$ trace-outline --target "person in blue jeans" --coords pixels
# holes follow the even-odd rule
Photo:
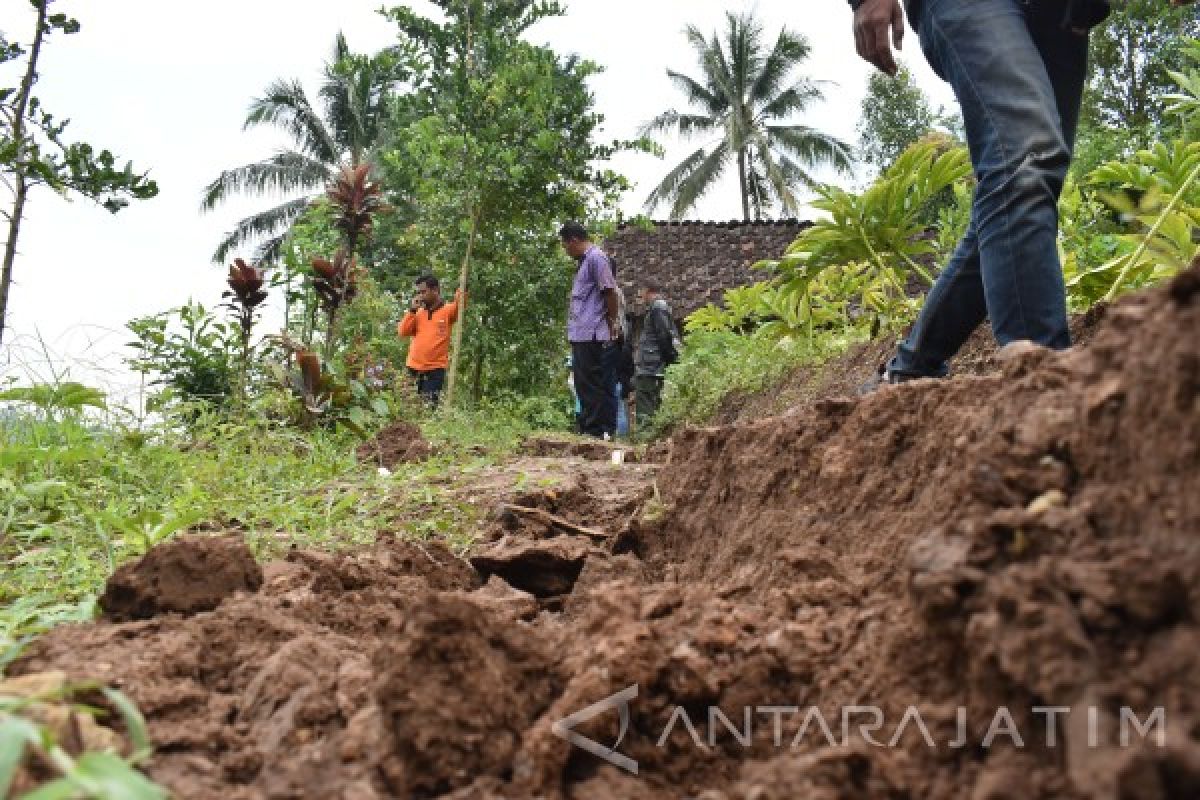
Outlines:
[[[917,378],[946,376],[949,360],[987,317],[999,346],[1023,339],[1057,350],[1070,346],[1063,275],[1058,253],[1058,200],[1070,164],[1087,70],[1088,31],[1106,18],[1110,10],[1107,0],[906,0],[905,7],[924,54],[934,71],[951,85],[962,109],[968,147],[977,183],[968,230],[928,295],[914,327],[882,370],[878,382],[895,383]],[[857,53],[882,71],[894,75],[897,69],[891,46],[900,49],[904,34],[904,17],[899,0],[851,0]]]

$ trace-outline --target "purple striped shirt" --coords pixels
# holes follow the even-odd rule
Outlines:
[[[572,342],[609,341],[611,337],[607,317],[607,309],[602,291],[616,288],[611,262],[604,252],[593,244],[582,258],[574,280],[571,295],[567,328],[568,340]]]

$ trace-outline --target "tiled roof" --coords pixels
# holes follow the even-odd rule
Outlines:
[[[681,318],[710,302],[719,303],[724,290],[763,280],[768,275],[751,267],[760,260],[778,258],[810,222],[789,220],[744,222],[655,221],[650,229],[631,224],[624,225],[601,245],[616,265],[618,282],[632,305],[640,279],[651,277],[659,281],[676,317]]]

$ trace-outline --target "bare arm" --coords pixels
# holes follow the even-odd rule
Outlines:
[[[904,33],[904,14],[899,0],[863,0],[854,13],[854,33],[857,53],[864,59],[885,73],[894,76],[898,69],[891,47],[901,50]]]
[[[605,289],[603,293],[606,309],[606,315],[609,327],[611,338],[616,341],[620,330],[619,311],[619,305],[616,291],[612,289]]]
[[[417,315],[413,310],[409,310],[402,319],[398,326],[398,334],[402,337],[411,337],[415,336],[417,327]]]

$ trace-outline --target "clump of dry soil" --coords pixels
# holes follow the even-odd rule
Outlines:
[[[379,432],[375,437],[359,446],[357,456],[360,461],[391,469],[400,464],[420,462],[434,454],[433,446],[425,439],[419,427],[412,423],[403,421],[391,425]]]
[[[121,565],[108,582],[98,604],[110,618],[116,620],[143,619],[167,612],[194,613],[214,610],[226,598],[239,591],[254,592],[262,585],[263,575],[250,550],[239,537],[186,535],[154,548],[143,559]]]

